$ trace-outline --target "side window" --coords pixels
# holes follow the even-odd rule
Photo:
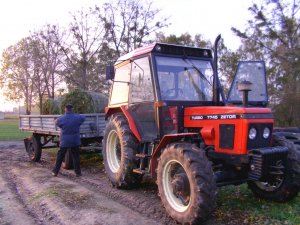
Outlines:
[[[130,71],[131,65],[132,64],[128,63],[127,64],[120,67],[116,69],[115,77],[111,93],[110,105],[129,102],[128,101],[129,84],[130,80]]]
[[[147,101],[154,101],[153,85],[152,84],[151,73],[148,56],[144,58],[138,59],[133,61],[132,63],[131,84],[131,96],[130,94],[131,99],[131,103]]]

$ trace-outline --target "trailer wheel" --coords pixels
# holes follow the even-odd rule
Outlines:
[[[68,149],[65,155],[64,159],[62,163],[62,167],[67,170],[70,170],[74,168],[73,163],[73,159],[70,149]]]
[[[283,136],[276,135],[276,132],[273,136],[273,146],[287,146],[289,150],[288,153],[286,170],[284,175],[278,176],[276,180],[273,180],[269,182],[261,182],[249,181],[248,184],[249,188],[250,188],[256,197],[262,198],[280,202],[285,202],[290,200],[295,197],[298,193],[300,189],[300,145],[294,143],[290,140]]]
[[[216,185],[211,164],[203,151],[192,145],[187,143],[175,143],[167,146],[159,159],[158,168],[157,181],[160,197],[165,208],[169,215],[178,222],[184,224],[198,224],[205,220],[213,211],[216,205]]]
[[[105,131],[103,141],[103,159],[106,172],[111,182],[115,187],[120,188],[131,188],[139,184],[142,179],[142,175],[133,172],[133,168],[137,168],[137,163],[138,163],[135,159],[136,150],[138,149],[138,142],[132,133],[130,129],[127,121],[125,117],[121,114],[117,113],[112,116],[108,122]]]
[[[34,134],[27,140],[26,140],[25,144],[26,150],[28,154],[31,161],[36,162],[40,161],[42,149],[41,146],[41,137],[38,135]]]

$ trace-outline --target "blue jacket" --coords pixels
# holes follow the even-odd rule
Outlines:
[[[56,125],[61,128],[60,141],[60,147],[75,147],[80,145],[80,125],[84,122],[85,118],[85,116],[78,114],[67,112],[56,120]]]

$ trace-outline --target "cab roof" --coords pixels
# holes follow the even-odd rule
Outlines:
[[[152,43],[152,44],[142,47],[136,49],[118,58],[118,59],[115,64],[116,65],[124,61],[132,59],[141,55],[148,54],[146,53],[154,52],[158,54],[175,55],[206,58],[212,58],[212,51],[211,49],[201,48],[190,47],[190,46],[177,45],[162,43]]]

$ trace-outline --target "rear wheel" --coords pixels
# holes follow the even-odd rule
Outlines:
[[[109,178],[113,185],[119,188],[130,188],[135,186],[139,184],[142,179],[142,175],[133,172],[133,169],[137,168],[137,163],[138,163],[135,159],[136,152],[138,148],[138,142],[135,137],[132,133],[130,129],[127,121],[125,117],[121,114],[114,114],[110,119],[106,127],[103,140],[103,159],[106,172]]]
[[[216,185],[211,165],[204,152],[190,144],[186,143],[175,143],[166,147],[159,160],[158,169],[157,180],[160,197],[164,206],[171,217],[180,223],[197,224],[207,218],[207,216],[211,214],[215,207],[216,203]]]
[[[40,161],[42,149],[41,146],[41,137],[39,135],[33,134],[30,139],[29,138],[26,142],[26,150],[28,154],[31,161],[36,162]]]
[[[300,189],[300,146],[294,143],[283,136],[279,136],[275,134],[273,136],[273,146],[285,146],[289,148],[288,152],[287,163],[284,175],[279,175],[274,179],[267,182],[261,182],[249,181],[248,186],[257,197],[263,198],[280,202],[284,202],[296,197]]]

